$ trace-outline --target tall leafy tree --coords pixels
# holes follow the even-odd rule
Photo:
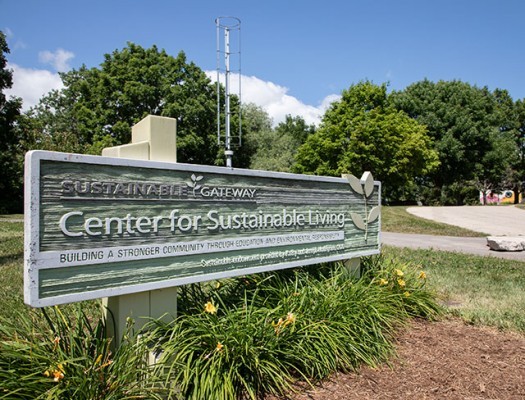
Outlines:
[[[300,116],[296,116],[286,115],[285,120],[277,125],[276,130],[279,134],[292,136],[291,137],[297,146],[303,144],[310,135],[314,133],[316,129],[314,124],[307,124],[305,120]]]
[[[512,189],[514,193],[515,204],[519,201],[519,193],[525,189],[523,182],[525,179],[525,162],[524,158],[525,140],[525,109],[522,101],[514,102],[507,90],[497,89],[493,92],[497,107],[499,126],[498,132],[500,132],[496,140],[494,147],[498,147],[492,152],[500,152],[500,158],[498,160],[500,167],[499,172],[501,176],[499,184],[499,189]],[[502,175],[500,170],[505,170]]]
[[[516,175],[516,180],[518,183],[516,186],[515,192],[521,190],[523,199],[525,200],[525,99],[516,101],[515,106],[517,124],[516,125],[515,138],[517,146],[517,153],[518,155],[515,167]],[[515,196],[516,202],[519,196]]]
[[[264,137],[271,129],[272,121],[267,112],[260,107],[253,103],[241,104],[242,118],[242,135],[241,139],[242,147],[234,146],[233,166],[236,167],[249,168],[253,154],[256,152],[262,137]],[[237,125],[238,123],[238,119],[231,123]]]
[[[441,165],[429,176],[431,189],[427,193],[429,201],[435,200],[442,203],[461,204],[478,196],[473,188],[497,188],[502,181],[504,173],[512,162],[513,156],[512,152],[505,157],[501,153],[502,145],[506,150],[513,148],[508,142],[511,137],[507,132],[509,127],[508,113],[503,111],[505,101],[502,95],[499,104],[496,96],[486,88],[479,88],[460,81],[440,81],[436,83],[427,80],[423,80],[407,87],[404,91],[391,93],[391,100],[395,106],[428,128],[428,132],[434,141]]]
[[[20,115],[20,111],[22,103],[20,98],[12,98],[8,99],[4,92],[5,89],[11,88],[13,83],[11,70],[7,68],[7,61],[6,54],[10,53],[5,34],[0,30],[0,190],[2,194],[0,202],[0,212],[8,212],[21,211],[22,205],[22,187],[21,158],[23,155],[19,147],[20,133],[17,127],[17,121]]]
[[[384,193],[389,200],[403,200],[406,196],[410,196],[417,179],[430,172],[438,166],[437,153],[432,148],[432,142],[426,131],[425,127],[390,105],[386,84],[379,86],[367,81],[352,86],[347,90],[343,91],[341,100],[332,104],[327,111],[317,132],[307,138],[306,142],[299,149],[294,170],[301,173],[311,173],[323,175],[338,175],[349,173],[359,176],[365,171],[371,171],[375,177],[383,182]]]
[[[275,129],[267,129],[262,132],[257,141],[257,149],[252,158],[251,168],[283,172],[290,172],[295,160],[295,156],[299,147],[306,141],[307,137],[315,132],[315,126],[306,124],[305,120],[299,116],[292,117],[291,115],[287,115],[284,121],[278,124]]]
[[[147,49],[129,42],[126,48],[105,55],[100,68],[89,68],[84,67],[61,74],[65,89],[54,92],[43,98],[34,112],[42,133],[47,135],[74,134],[85,151],[98,154],[102,147],[130,142],[131,127],[148,114],[177,118],[177,135],[178,161],[202,164],[213,164],[221,161],[216,131],[216,88],[201,69],[187,59],[182,51],[175,58],[154,46]]]

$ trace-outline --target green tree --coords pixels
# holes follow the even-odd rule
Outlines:
[[[84,67],[61,74],[65,89],[54,92],[43,98],[33,113],[43,134],[51,136],[73,134],[86,152],[99,154],[102,147],[130,142],[131,127],[149,114],[177,118],[177,138],[178,158],[180,162],[203,164],[220,163],[223,157],[217,142],[216,101],[216,88],[201,69],[187,60],[182,51],[175,58],[154,46],[148,49],[129,42],[126,48],[105,55],[100,68],[89,68]]]
[[[499,187],[504,174],[510,165],[513,158],[512,152],[505,157],[497,147],[502,146],[508,150],[512,148],[507,142],[511,137],[506,132],[510,129],[508,115],[504,110],[507,101],[500,92],[500,99],[486,88],[479,88],[460,81],[440,81],[436,83],[426,80],[408,86],[404,91],[391,93],[391,99],[396,108],[403,111],[428,128],[428,132],[434,142],[439,155],[440,165],[429,177],[430,188],[427,192],[427,201],[438,201],[444,204],[462,204],[478,197],[474,187]],[[502,158],[496,160],[495,154],[499,154]],[[499,169],[500,173],[495,173],[495,168]]]
[[[293,139],[294,143],[298,146],[304,143],[309,136],[315,132],[316,128],[313,124],[308,125],[304,119],[300,116],[296,116],[286,115],[285,120],[277,125],[275,129],[277,132],[283,135],[289,135]]]
[[[525,201],[525,100],[519,100],[515,102],[516,120],[517,121],[515,134],[515,138],[517,146],[517,151],[518,155],[516,164],[514,169],[516,172],[516,177],[515,181],[519,183],[515,187],[515,194],[517,195],[520,190]],[[516,201],[518,201],[518,196],[515,196]]]
[[[321,125],[315,134],[309,136],[304,145],[299,148],[294,171],[301,173],[309,173],[338,176],[345,173],[350,173],[359,176],[365,171],[371,171],[375,177],[383,182],[383,192],[387,199],[393,201],[406,199],[412,196],[416,180],[426,175],[438,166],[437,153],[432,148],[432,142],[426,131],[425,127],[390,105],[386,84],[379,86],[367,81],[351,86],[348,90],[344,90],[340,101],[333,103],[323,118]]]
[[[0,190],[2,194],[0,202],[0,212],[20,212],[22,208],[22,177],[21,166],[23,157],[23,153],[19,147],[20,133],[17,126],[17,122],[20,115],[20,111],[22,104],[21,98],[12,98],[8,99],[3,91],[12,87],[12,71],[7,68],[7,61],[6,54],[10,53],[4,32],[0,31]]]
[[[497,130],[499,134],[494,145],[495,149],[490,153],[499,153],[501,158],[497,160],[501,164],[500,168],[506,171],[504,172],[499,183],[499,189],[512,189],[515,195],[515,203],[519,202],[519,195],[521,190],[525,190],[523,183],[525,179],[525,164],[523,152],[524,148],[525,120],[525,110],[522,101],[514,102],[507,90],[495,89],[493,93],[497,106],[499,126]]]
[[[267,112],[260,107],[253,103],[248,103],[241,106],[242,116],[242,144],[241,148],[236,147],[234,150],[233,163],[233,167],[251,168],[252,156],[256,152],[262,137],[264,137],[268,131],[271,131],[272,121]],[[235,124],[239,123],[235,120]]]
[[[267,129],[261,132],[257,144],[257,149],[253,155],[250,168],[283,172],[290,172],[295,160],[295,156],[299,147],[306,141],[307,137],[315,132],[315,125],[307,125],[303,118],[299,116],[294,117],[287,115],[284,121],[278,124],[275,129]]]
[[[476,169],[473,173],[473,178],[472,182],[478,191],[483,194],[483,204],[486,204],[486,196],[489,191],[496,192],[500,192],[506,189],[513,188],[516,183],[516,172],[513,168],[518,159],[513,136],[511,132],[501,132],[495,130],[489,133],[491,145],[491,149],[483,154],[483,159],[475,165]]]

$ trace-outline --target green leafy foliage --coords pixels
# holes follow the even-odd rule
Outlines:
[[[299,146],[303,144],[308,137],[315,132],[315,125],[307,125],[302,117],[294,117],[287,115],[285,121],[278,124],[275,129],[269,128],[260,132],[256,140],[257,144],[257,148],[252,157],[250,167],[254,169],[266,170],[284,172],[290,172]]]
[[[21,99],[17,98],[7,99],[4,90],[12,87],[12,71],[7,68],[7,60],[6,56],[9,52],[5,34],[0,30],[0,190],[3,194],[0,199],[0,212],[18,212],[21,210],[22,190],[22,175],[20,167],[21,161],[19,157],[20,153],[19,149],[20,133],[16,126],[22,104]]]
[[[258,150],[265,141],[267,136],[272,134],[272,121],[267,112],[262,109],[263,108],[252,103],[242,104],[242,149],[235,149],[234,160],[235,166],[242,165],[240,166],[248,167],[252,163],[253,157],[259,150]]]
[[[147,49],[129,42],[127,47],[105,55],[101,67],[88,69],[84,66],[61,75],[65,87],[44,97],[34,111],[33,118],[37,120],[40,134],[53,136],[73,133],[86,152],[97,153],[103,146],[129,143],[132,126],[148,115],[160,115],[177,119],[177,144],[179,161],[201,164],[214,164],[217,160],[219,151],[216,133],[216,88],[201,69],[187,59],[182,51],[175,58],[154,46]],[[239,106],[234,98],[232,107]]]
[[[75,314],[66,314],[58,307],[43,310],[43,319],[39,311],[19,313],[17,320],[0,318],[0,398],[15,399],[81,399],[91,400],[128,399],[134,398],[161,399],[159,388],[155,386],[155,377],[149,373],[149,368],[146,362],[147,349],[142,341],[128,337],[116,350],[112,350],[111,339],[106,337],[104,321],[100,316],[95,318],[96,322],[91,322],[79,306]]]
[[[364,171],[371,171],[375,177],[383,183],[383,192],[390,200],[399,200],[412,190],[418,177],[424,176],[435,169],[438,165],[437,153],[432,148],[432,142],[426,131],[425,127],[390,105],[386,90],[386,85],[378,86],[368,82],[362,82],[343,91],[341,100],[333,104],[327,111],[317,132],[309,137],[299,149],[294,167],[294,172],[336,176],[347,173],[360,176]]]
[[[383,256],[369,258],[364,267],[366,274],[372,283],[379,285],[385,291],[402,296],[404,299],[403,306],[406,312],[412,317],[420,317],[429,319],[433,319],[440,314],[442,310],[435,300],[437,296],[435,290],[427,288],[427,272],[422,269],[420,265],[415,265],[410,261],[403,262],[395,258]]]
[[[486,88],[479,88],[460,81],[440,81],[436,83],[426,80],[411,85],[402,91],[392,93],[391,98],[396,108],[405,112],[420,123],[425,125],[439,155],[440,167],[428,173],[429,183],[423,197],[428,202],[436,201],[445,204],[462,204],[477,199],[477,191],[465,191],[465,187],[475,188],[485,191],[489,189],[498,190],[507,184],[509,169],[516,165],[517,159],[516,143],[514,138],[516,121],[512,99],[502,91],[491,92]]]
[[[515,109],[516,123],[514,132],[514,136],[517,147],[518,158],[514,170],[516,171],[515,178],[515,191],[521,190],[521,192],[525,194],[525,100],[518,100],[515,104]]]
[[[155,319],[149,326],[150,330],[137,337],[128,329],[117,349],[113,349],[112,340],[106,337],[104,321],[99,314],[82,303],[74,307],[53,307],[35,311],[24,309],[14,318],[0,317],[0,398],[19,399],[102,399],[161,398],[208,399],[262,398],[268,394],[281,395],[293,389],[293,383],[299,380],[312,383],[338,371],[354,370],[363,364],[376,366],[394,353],[393,336],[410,316],[437,317],[441,311],[431,293],[426,291],[413,275],[409,266],[393,262],[384,265],[373,258],[364,261],[365,276],[358,280],[350,278],[348,271],[341,265],[326,265],[184,286],[179,299],[179,317],[169,324]],[[407,288],[387,287],[378,283],[378,273],[391,274],[393,268],[404,268]],[[151,367],[146,361],[149,351],[160,357],[158,363]],[[410,289],[410,298],[403,294]]]
[[[351,280],[345,268],[339,266],[322,266],[253,276],[184,287],[179,300],[179,318],[171,324],[157,323],[154,335],[161,334],[162,340],[159,350],[162,356],[165,381],[176,385],[180,398],[195,399],[208,398],[221,399],[244,398],[261,398],[268,394],[281,395],[292,388],[292,383],[299,379],[314,382],[336,371],[350,371],[362,364],[375,366],[393,353],[392,336],[410,315],[434,317],[441,313],[433,298],[406,265],[400,266],[406,273],[406,288],[384,287],[377,282],[377,270],[365,264],[366,274],[361,280]],[[383,267],[378,267],[383,274],[399,265],[392,261]]]

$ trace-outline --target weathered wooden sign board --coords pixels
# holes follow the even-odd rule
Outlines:
[[[380,245],[380,183],[366,180],[311,176],[205,166],[134,160],[39,151],[33,151],[26,155],[25,266],[25,302],[37,307],[145,291],[201,281],[352,258],[379,253]]]

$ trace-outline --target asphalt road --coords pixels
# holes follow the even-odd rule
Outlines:
[[[409,207],[407,211],[420,217],[461,227],[487,234],[487,236],[525,236],[525,211],[512,206],[464,206],[460,207]],[[445,251],[460,252],[491,257],[495,257],[525,261],[525,251],[517,252],[502,252],[490,250],[485,237],[477,238],[440,236],[381,232],[382,244],[399,247],[418,248],[428,248]]]

